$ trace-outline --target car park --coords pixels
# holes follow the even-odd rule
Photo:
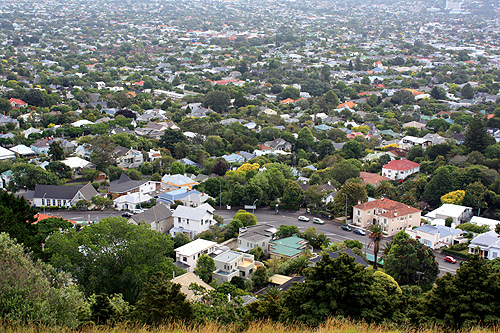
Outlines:
[[[454,264],[458,261],[456,259],[450,256],[446,256],[444,259],[444,261],[449,262]]]
[[[352,229],[349,225],[343,224],[341,228],[346,231],[352,231]]]
[[[299,215],[298,220],[304,222],[308,222],[310,219],[308,217],[304,216],[300,216]]]
[[[359,229],[355,229],[354,228],[353,233],[363,236],[367,235],[365,234],[367,233],[363,230]]]
[[[313,219],[313,223],[320,224],[324,224],[324,221],[321,219],[316,217]]]

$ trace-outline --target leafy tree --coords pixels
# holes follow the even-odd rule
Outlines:
[[[86,181],[90,181],[91,182],[98,178],[100,173],[99,172],[99,171],[94,169],[88,168],[84,168],[86,169],[82,169],[80,173]]]
[[[50,258],[50,262],[58,269],[63,269],[71,272],[75,280],[81,287],[87,295],[103,293],[110,294],[123,294],[125,300],[132,303],[136,301],[140,291],[144,285],[155,272],[162,272],[170,276],[175,270],[176,274],[182,273],[171,261],[174,256],[173,247],[174,243],[170,236],[159,233],[144,225],[135,225],[128,223],[125,219],[116,217],[104,218],[100,223],[83,228],[79,233],[73,229],[63,233],[54,233],[46,242],[46,253]]]
[[[145,162],[141,165],[140,169],[142,174],[145,175],[151,175],[153,170],[153,167],[151,163],[149,162]]]
[[[257,289],[265,285],[269,281],[269,277],[266,268],[262,266],[259,266],[253,273],[250,278],[253,286],[254,286],[254,289]]]
[[[465,195],[465,191],[463,190],[456,190],[458,191],[453,191],[441,196],[441,203],[444,204],[449,204],[462,205],[463,200]]]
[[[452,227],[453,219],[454,218],[448,217],[445,220],[445,226],[448,227]]]
[[[495,141],[491,135],[486,131],[486,124],[484,119],[479,116],[475,116],[470,122],[465,131],[465,141],[464,143],[470,152],[475,151],[483,152],[489,146],[495,143]]]
[[[264,255],[264,251],[263,250],[259,245],[258,247],[250,249],[249,252],[249,254],[253,255],[255,260],[261,260]],[[242,287],[241,289],[243,289]]]
[[[49,145],[49,149],[48,153],[51,157],[53,161],[57,161],[63,159],[65,155],[65,154],[60,142],[58,141],[54,141]]]
[[[34,260],[25,248],[20,244],[16,244],[15,240],[12,239],[3,231],[0,235],[0,299],[0,320],[12,323],[36,323],[46,325],[55,325],[66,326],[75,328],[89,316],[88,306],[83,295],[76,286],[70,283],[69,276],[63,272],[58,272],[51,266],[43,262]]]
[[[241,221],[242,222],[244,227],[255,225],[257,224],[257,220],[256,216],[249,212],[240,209],[234,216],[233,219],[237,219]]]
[[[32,164],[17,164],[12,167],[13,174],[12,179],[9,183],[10,189],[14,191],[20,188],[28,190],[34,190],[37,184],[54,185],[59,185],[60,181],[58,177],[51,172],[47,171],[40,167]]]
[[[50,163],[46,166],[46,170],[56,175],[61,179],[71,179],[72,177],[72,171],[70,167],[63,163],[59,161],[54,161]]]
[[[251,303],[247,306],[248,311],[246,321],[257,320],[266,320],[279,321],[280,315],[284,312],[283,305],[283,293],[276,287],[271,287],[266,290],[264,295],[258,301]]]
[[[452,181],[451,173],[449,167],[439,167],[429,182],[425,185],[425,189],[423,193],[422,198],[427,201],[431,205],[438,205],[442,196],[456,189]]]
[[[306,280],[302,283],[293,285],[284,296],[284,319],[302,322],[314,325],[319,324],[331,316],[348,316],[354,319],[363,319],[369,322],[378,322],[398,318],[402,315],[398,307],[401,303],[401,290],[396,282],[385,276],[386,274],[380,272],[376,275],[367,270],[363,266],[356,263],[353,258],[344,253],[340,253],[336,260],[327,255],[323,255],[322,259],[316,265],[305,270]]]
[[[226,173],[228,169],[226,162],[222,160],[218,160],[216,164],[214,166],[212,170],[212,172],[220,176],[224,176]]]
[[[333,165],[330,172],[333,178],[334,179],[341,184],[344,184],[348,179],[355,178],[359,178],[360,174],[360,170],[361,164],[355,160],[351,159],[349,160],[343,160]]]
[[[461,97],[464,99],[473,99],[474,97],[474,91],[469,82],[462,87],[461,91]]]
[[[363,150],[361,143],[355,140],[351,140],[346,142],[342,148],[342,152],[344,153],[347,158],[351,158],[356,159],[362,156]]]
[[[405,90],[400,90],[395,92],[393,96],[391,98],[391,103],[401,105],[407,105],[412,104],[415,100],[414,96],[411,91],[404,89]]]
[[[227,110],[227,109],[230,104],[230,95],[228,92],[220,90],[216,90],[210,92],[206,94],[203,100],[203,107],[209,107],[216,112],[221,113]]]
[[[500,320],[500,273],[498,269],[494,269],[492,264],[475,254],[468,262],[462,262],[455,275],[447,274],[436,281],[436,286],[421,300],[419,308],[424,314],[419,320],[423,319],[433,323],[462,327],[461,326],[471,327],[477,325],[496,325]]]
[[[175,148],[175,145],[180,142],[187,142],[187,139],[181,131],[179,131],[168,128],[160,138],[159,141],[160,146],[166,148],[171,152],[173,152]]]
[[[351,182],[346,182],[340,189],[335,196],[334,201],[334,206],[336,211],[340,212],[344,212],[346,203],[346,194],[347,196],[347,205],[348,215],[352,216],[353,206],[357,205],[359,201],[360,202],[365,202],[368,198],[366,192],[366,188],[362,184]]]
[[[212,273],[214,272],[215,268],[215,263],[213,259],[214,258],[212,258],[206,254],[203,254],[198,258],[197,263],[195,270],[195,272],[204,282],[209,283],[212,279]]]
[[[495,232],[500,235],[500,223],[496,224],[495,228]]]
[[[311,131],[308,127],[304,127],[299,131],[298,136],[296,143],[296,149],[301,149],[308,150],[312,148],[314,144],[314,137]]]
[[[439,86],[434,86],[430,93],[430,94],[434,99],[441,100],[446,99],[447,94],[445,89],[444,88]]]
[[[404,231],[400,231],[394,237],[392,246],[388,254],[384,260],[384,268],[387,274],[391,275],[400,285],[412,285],[417,284],[424,289],[430,289],[439,274],[439,267],[435,259],[434,254],[431,249],[420,242],[410,238]]]
[[[191,242],[191,239],[186,234],[181,232],[177,232],[173,238],[174,243],[174,247],[175,249]]]
[[[170,275],[159,272],[152,276],[142,289],[140,297],[132,313],[132,317],[138,321],[150,325],[154,325],[163,324],[167,322],[180,321],[189,321],[193,314],[193,308],[192,303],[186,300],[186,296],[180,290],[181,286],[170,281]]]
[[[477,181],[468,185],[462,202],[463,205],[475,208],[476,209],[483,209],[487,208],[487,204],[485,196],[488,189],[481,182]]]
[[[32,251],[38,253],[42,250],[37,247],[37,240],[38,226],[34,224],[35,220],[34,216],[38,212],[22,197],[18,197],[0,189],[0,233],[7,233],[11,239],[15,240],[19,243],[23,243],[27,247],[31,248]]]
[[[304,199],[304,193],[301,187],[295,181],[288,179],[286,179],[284,185],[283,195],[282,200],[283,203],[288,205],[299,206],[303,203]]]
[[[116,147],[116,146],[110,137],[106,135],[99,135],[91,139],[90,155],[90,159],[92,163],[96,165],[97,169],[102,170],[106,169],[109,165],[113,157],[113,153]]]
[[[338,96],[331,90],[329,90],[324,96],[325,102],[333,108],[336,108],[340,103]]]
[[[290,237],[294,235],[299,235],[300,232],[297,226],[291,225],[280,225],[280,226],[276,235],[279,238],[285,238]]]
[[[110,320],[114,313],[112,305],[108,295],[102,294],[98,294],[93,297],[93,301],[90,308],[92,313],[91,318],[95,323],[100,324],[106,324]]]
[[[174,175],[175,174],[179,174],[183,175],[185,172],[185,166],[182,162],[176,161],[174,161],[171,166],[170,169],[170,173]]]

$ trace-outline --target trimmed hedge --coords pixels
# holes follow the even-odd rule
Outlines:
[[[442,251],[442,253],[449,255],[450,255],[461,258],[468,260],[470,259],[470,256],[468,254],[464,254],[458,251],[452,250],[448,248],[443,248]]]
[[[279,207],[279,209],[290,210],[296,210],[296,211],[300,209],[300,207],[299,206],[295,206],[291,205],[280,204]]]

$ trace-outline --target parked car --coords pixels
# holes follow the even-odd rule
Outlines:
[[[133,214],[129,212],[124,212],[121,216],[125,218],[131,218],[129,217],[133,216]]]
[[[313,219],[313,223],[320,224],[324,224],[325,222],[321,219],[316,217]]]
[[[444,261],[446,261],[454,264],[458,261],[456,259],[450,256],[446,256],[444,259]]]
[[[299,216],[298,219],[299,221],[308,222],[310,219],[308,217],[304,216]]]
[[[349,226],[345,224],[343,226],[342,224],[342,229],[346,231],[352,231],[352,228]]]
[[[366,232],[360,229],[355,229],[354,228],[353,233],[363,236],[367,235],[366,234]]]

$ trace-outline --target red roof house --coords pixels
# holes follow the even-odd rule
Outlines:
[[[400,180],[404,179],[410,175],[419,172],[420,165],[418,163],[405,159],[395,160],[391,161],[382,167],[382,175],[392,180]]]

